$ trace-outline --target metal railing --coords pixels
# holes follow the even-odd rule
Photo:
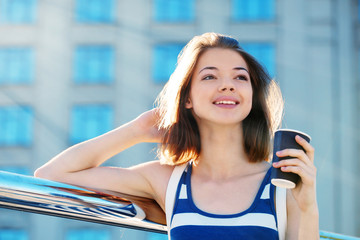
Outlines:
[[[324,239],[341,240],[360,240],[360,238],[349,236],[339,234],[330,232],[322,231],[320,231],[320,239]]]
[[[47,180],[43,179],[0,171],[0,207],[36,213],[99,223],[109,225],[124,227],[167,234],[167,230],[166,226],[165,214],[158,204],[153,200],[110,191],[86,188]]]
[[[153,200],[110,191],[94,189],[71,185],[23,175],[0,171],[0,207],[36,213],[99,223],[103,224],[123,227],[166,234],[167,232],[165,214],[158,204]],[[320,239],[347,240],[360,240],[360,238],[353,237],[324,231],[320,231]]]

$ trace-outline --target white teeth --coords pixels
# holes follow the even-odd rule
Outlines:
[[[219,102],[215,102],[215,104],[225,104],[234,105],[237,103],[233,101],[217,101]]]

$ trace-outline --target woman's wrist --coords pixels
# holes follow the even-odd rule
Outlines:
[[[319,212],[317,207],[313,207],[311,208],[310,208],[305,211],[301,211],[301,215],[302,219],[303,217],[308,218],[308,217],[315,218],[319,218]]]
[[[158,129],[157,124],[156,114],[155,114],[153,109],[149,111],[142,114],[137,118],[130,122],[133,132],[134,130],[134,135],[138,142],[160,142],[161,138],[160,135],[161,131]]]
[[[315,200],[313,204],[309,205],[304,209],[302,209],[300,210],[302,215],[315,215],[313,216],[319,215],[319,211],[317,201]]]
[[[318,209],[314,207],[314,208],[309,209],[305,212],[301,212],[300,219],[299,240],[308,240],[312,239],[316,240],[319,239],[319,214]]]
[[[115,137],[116,141],[124,142],[125,143],[129,143],[132,145],[143,142],[144,138],[145,138],[145,134],[143,130],[135,120],[134,120],[120,126],[109,133],[113,132]]]

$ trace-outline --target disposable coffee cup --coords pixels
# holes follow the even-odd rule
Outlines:
[[[275,132],[273,150],[273,162],[277,162],[279,161],[294,158],[289,156],[283,157],[277,157],[276,152],[286,149],[296,149],[305,150],[295,141],[295,136],[298,135],[304,139],[308,142],[310,142],[311,138],[308,134],[296,130],[290,129],[280,129]],[[271,174],[271,183],[276,186],[286,188],[294,188],[299,180],[299,175],[289,172],[283,172],[280,168],[276,168],[272,167]]]

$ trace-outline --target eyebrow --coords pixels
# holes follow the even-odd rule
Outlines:
[[[247,72],[248,74],[249,72],[246,68],[242,67],[236,67],[232,69],[237,70],[243,70]]]
[[[199,71],[199,73],[203,71],[204,70],[216,70],[218,71],[219,69],[215,67],[211,66],[206,66],[208,67],[205,67]],[[234,67],[233,70],[243,70],[247,72],[248,73],[249,73],[247,69],[243,67]]]

